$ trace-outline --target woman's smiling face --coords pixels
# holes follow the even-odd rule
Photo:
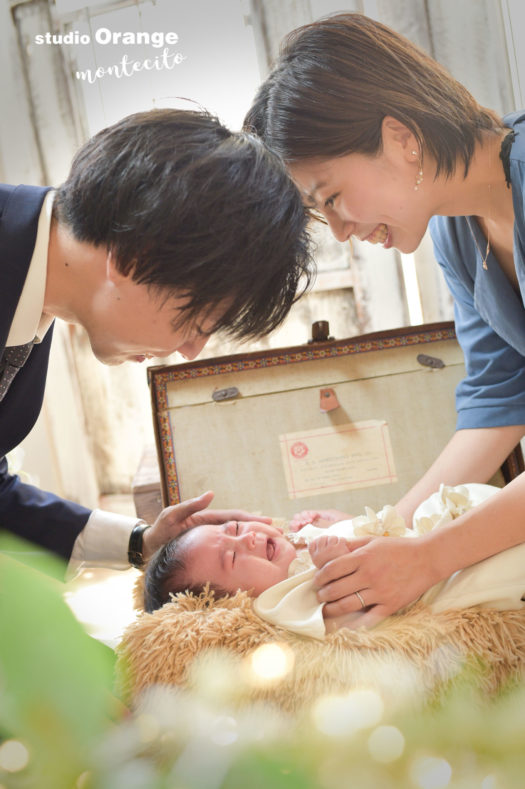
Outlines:
[[[430,169],[426,167],[426,177],[423,183],[414,190],[420,167],[419,147],[410,131],[394,119],[386,118],[383,123],[382,151],[375,156],[353,153],[334,158],[296,162],[289,165],[291,176],[301,192],[306,205],[319,211],[327,221],[333,234],[339,241],[344,242],[354,236],[360,240],[383,244],[385,248],[395,247],[405,253],[413,252],[421,241],[432,213],[428,207],[429,193],[432,179]]]
[[[255,597],[271,586],[287,578],[289,565],[296,556],[296,549],[283,536],[281,531],[271,526],[256,522],[243,522],[231,521],[221,525],[206,525],[195,528],[188,532],[184,546],[184,558],[187,569],[185,582],[192,586],[200,586],[210,582],[231,593],[241,590],[248,591]]]

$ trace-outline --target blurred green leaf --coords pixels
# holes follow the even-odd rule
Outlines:
[[[304,766],[294,759],[287,759],[284,754],[272,752],[263,753],[259,752],[248,755],[243,755],[230,770],[222,786],[226,789],[243,789],[248,786],[252,789],[266,789],[270,787],[274,789],[315,789],[318,785],[313,776],[308,774]]]
[[[62,584],[65,578],[67,565],[64,559],[9,533],[0,531],[0,553],[38,571],[43,574],[52,578]]]
[[[19,560],[24,546],[10,538],[2,540],[1,547],[9,547],[9,554],[0,552],[0,728],[22,740],[28,746],[33,761],[28,769],[38,771],[38,789],[58,789],[71,785],[74,778],[88,765],[91,750],[109,724],[113,668],[113,656],[110,650],[87,635],[62,598],[62,585],[55,580],[60,563],[52,557],[38,556],[38,570],[31,566],[31,556],[26,552],[23,556],[25,564]],[[47,569],[53,577],[42,573]]]

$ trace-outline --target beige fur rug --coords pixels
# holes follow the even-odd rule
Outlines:
[[[118,651],[123,693],[131,704],[138,693],[152,684],[187,686],[193,682],[192,664],[195,658],[217,649],[227,649],[236,659],[236,702],[270,701],[286,712],[296,712],[322,694],[343,692],[359,686],[379,691],[387,703],[419,704],[437,700],[458,678],[462,669],[469,668],[483,693],[492,695],[506,683],[523,677],[525,666],[525,611],[500,611],[469,609],[434,614],[419,604],[403,615],[393,616],[372,630],[342,630],[321,641],[304,638],[262,621],[252,610],[251,597],[240,591],[233,597],[214,600],[213,594],[180,595],[153,614],[142,614],[127,630]],[[252,678],[246,667],[255,649],[267,643],[279,643],[293,659],[291,668],[280,681],[265,682]]]

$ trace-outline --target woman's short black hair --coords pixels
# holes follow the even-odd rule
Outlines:
[[[69,228],[76,240],[111,249],[118,270],[138,282],[158,289],[162,295],[187,297],[183,319],[192,320],[205,313],[219,314],[212,331],[224,330],[236,338],[257,337],[267,334],[282,322],[294,302],[308,285],[312,274],[306,216],[300,197],[278,156],[268,151],[256,136],[243,132],[231,132],[215,117],[205,112],[159,109],[132,115],[93,136],[77,153],[67,180],[57,191],[54,217]]]
[[[412,131],[419,144],[422,156],[429,151],[436,163],[436,174],[453,175],[459,160],[466,176],[477,141],[481,140],[483,132],[496,132],[502,129],[502,120],[493,111],[479,105],[463,85],[456,80],[436,61],[407,39],[379,22],[360,13],[329,16],[294,30],[284,40],[277,63],[265,82],[261,85],[245,120],[244,127],[256,133],[288,163],[312,159],[329,159],[355,153],[373,156],[382,151],[382,121],[387,116],[394,117]]]

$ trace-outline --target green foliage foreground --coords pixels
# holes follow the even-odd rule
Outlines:
[[[40,559],[37,570],[18,554],[4,553],[0,555],[0,738],[0,789],[257,789],[267,787],[294,789],[369,789],[521,789],[525,784],[525,686],[510,688],[496,700],[482,700],[467,680],[450,694],[445,703],[436,708],[386,710],[377,692],[364,688],[343,696],[318,699],[299,719],[285,718],[275,710],[261,705],[236,710],[228,689],[230,676],[224,654],[207,661],[196,674],[192,692],[158,688],[148,693],[134,714],[117,713],[112,691],[114,659],[110,651],[87,636],[62,599],[62,585],[48,576],[62,577],[63,567],[54,560]],[[20,547],[3,542],[0,549]]]

